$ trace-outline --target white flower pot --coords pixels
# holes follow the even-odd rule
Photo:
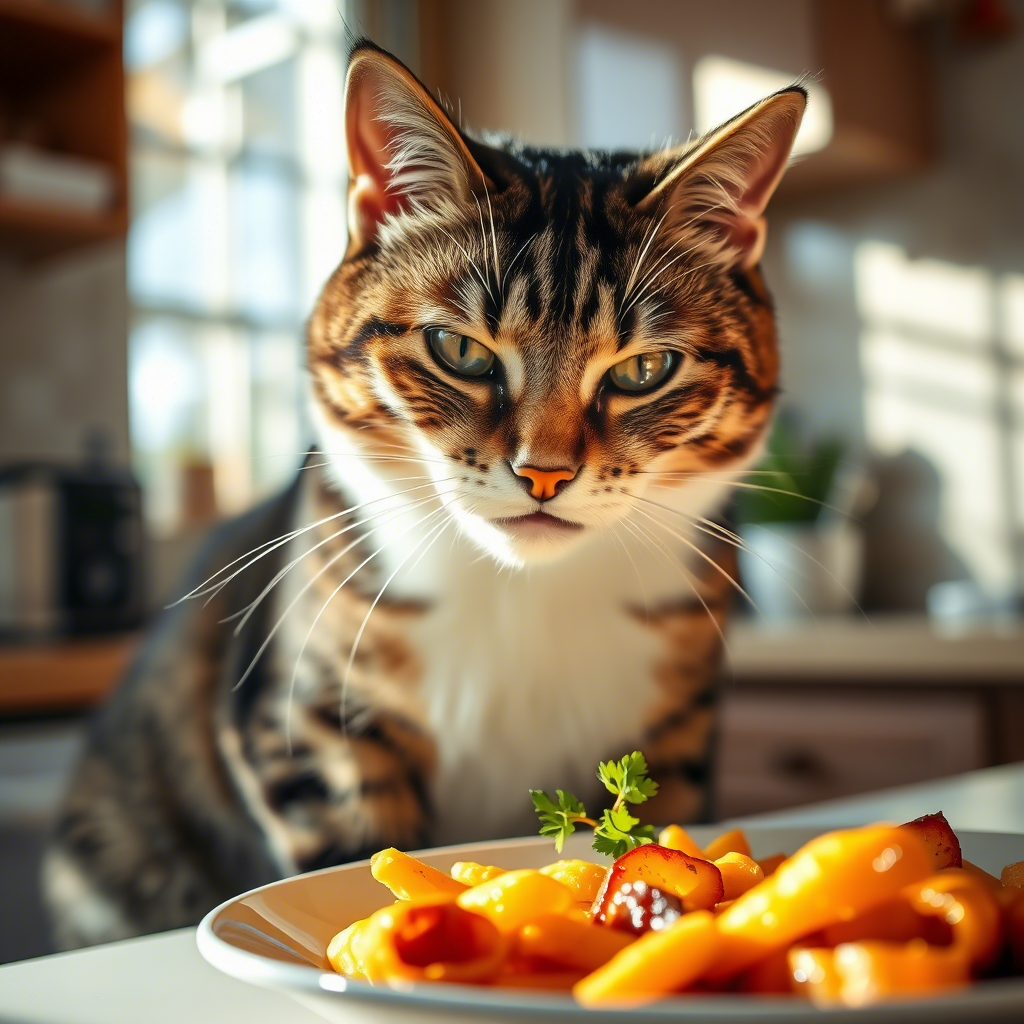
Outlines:
[[[858,525],[845,518],[818,524],[778,523],[742,526],[740,533],[748,549],[739,551],[740,570],[743,584],[765,619],[776,622],[812,615],[849,612],[855,607],[860,588],[863,562],[863,537]]]

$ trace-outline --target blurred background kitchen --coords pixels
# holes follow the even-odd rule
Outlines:
[[[469,127],[508,129],[540,143],[643,148],[709,128],[763,95],[804,75],[812,97],[793,167],[772,204],[765,267],[783,335],[785,395],[767,459],[781,493],[742,491],[737,509],[745,542],[744,581],[758,606],[731,631],[717,806],[722,818],[1024,759],[1024,131],[1024,0],[629,0],[126,0],[0,0],[0,922],[0,962],[47,950],[35,888],[35,859],[74,759],[84,718],[117,679],[150,615],[175,594],[175,580],[204,530],[287,482],[310,439],[303,408],[302,329],[315,294],[344,251],[343,81],[347,31],[372,35],[460,107]]]

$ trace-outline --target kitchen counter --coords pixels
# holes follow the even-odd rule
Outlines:
[[[203,961],[196,950],[194,929],[183,930],[0,967],[0,1020],[31,1024],[119,1024],[146,1020],[147,1024],[179,1024],[183,1021],[235,1020],[255,1024],[322,1024],[322,1019],[283,996],[250,986],[219,973]],[[1024,833],[1024,763],[1020,763],[770,815],[744,819],[746,823],[765,825],[833,825],[862,823],[880,819],[906,820],[932,810],[943,809],[954,828]]]
[[[1006,685],[1024,689],[1024,622],[955,627],[936,624],[925,615],[887,615],[868,618],[857,616],[828,616],[777,624],[751,619],[736,619],[728,632],[729,667],[737,683],[799,684],[832,681],[901,685],[956,686],[965,684],[993,686]]]

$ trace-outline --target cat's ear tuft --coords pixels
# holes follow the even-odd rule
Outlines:
[[[349,251],[354,252],[373,241],[386,218],[406,210],[433,209],[442,211],[467,200],[490,184],[468,150],[459,131],[417,78],[397,59],[367,42],[357,43],[350,56],[345,97],[346,140],[349,163]]]
[[[796,85],[768,97],[684,149],[654,155],[642,164],[637,173],[656,176],[656,183],[637,205],[642,212],[665,216],[664,230],[680,235],[694,247],[710,252],[711,258],[748,270],[759,262],[765,243],[764,211],[783,174],[806,106],[807,93]]]

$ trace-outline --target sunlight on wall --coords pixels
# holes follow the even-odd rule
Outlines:
[[[864,331],[861,344],[861,358],[864,369],[873,379],[898,384],[903,393],[946,406],[962,412],[984,415],[996,400],[997,386],[997,368],[995,363],[968,352],[903,333],[894,327],[882,329],[869,328]]]
[[[1024,359],[1024,275],[1006,275],[1001,280],[999,286],[999,313],[1004,327],[1005,339],[1011,352]]]
[[[1014,524],[1019,536],[1024,536],[1024,449],[1024,275],[1004,275],[999,284],[999,310],[1005,333],[1007,348],[1014,362],[1010,375],[1009,389],[1014,430],[1012,461],[1015,478],[1018,482],[1017,500],[1014,512]]]
[[[938,527],[946,543],[982,585],[996,592],[1024,583],[1019,533],[1024,517],[1024,278],[1009,274],[997,284],[988,270],[929,259],[913,260],[898,246],[872,241],[859,244],[853,261],[858,309],[865,322],[860,348],[865,380],[865,424],[868,441],[883,454],[897,455],[910,449],[929,460],[941,479],[941,504]]]
[[[718,126],[755,102],[794,83],[795,76],[718,55],[708,55],[697,61],[693,74],[695,128],[701,133]],[[797,156],[819,150],[826,146],[833,134],[833,117],[830,97],[823,87],[813,82],[803,82],[809,93],[808,107],[794,144],[792,155]]]
[[[939,334],[953,343],[977,348],[989,345],[993,331],[993,286],[989,272],[981,268],[964,267],[937,260],[924,259],[911,261],[899,246],[870,241],[860,244],[855,259],[855,278],[859,311],[869,320],[891,323],[922,332]]]

